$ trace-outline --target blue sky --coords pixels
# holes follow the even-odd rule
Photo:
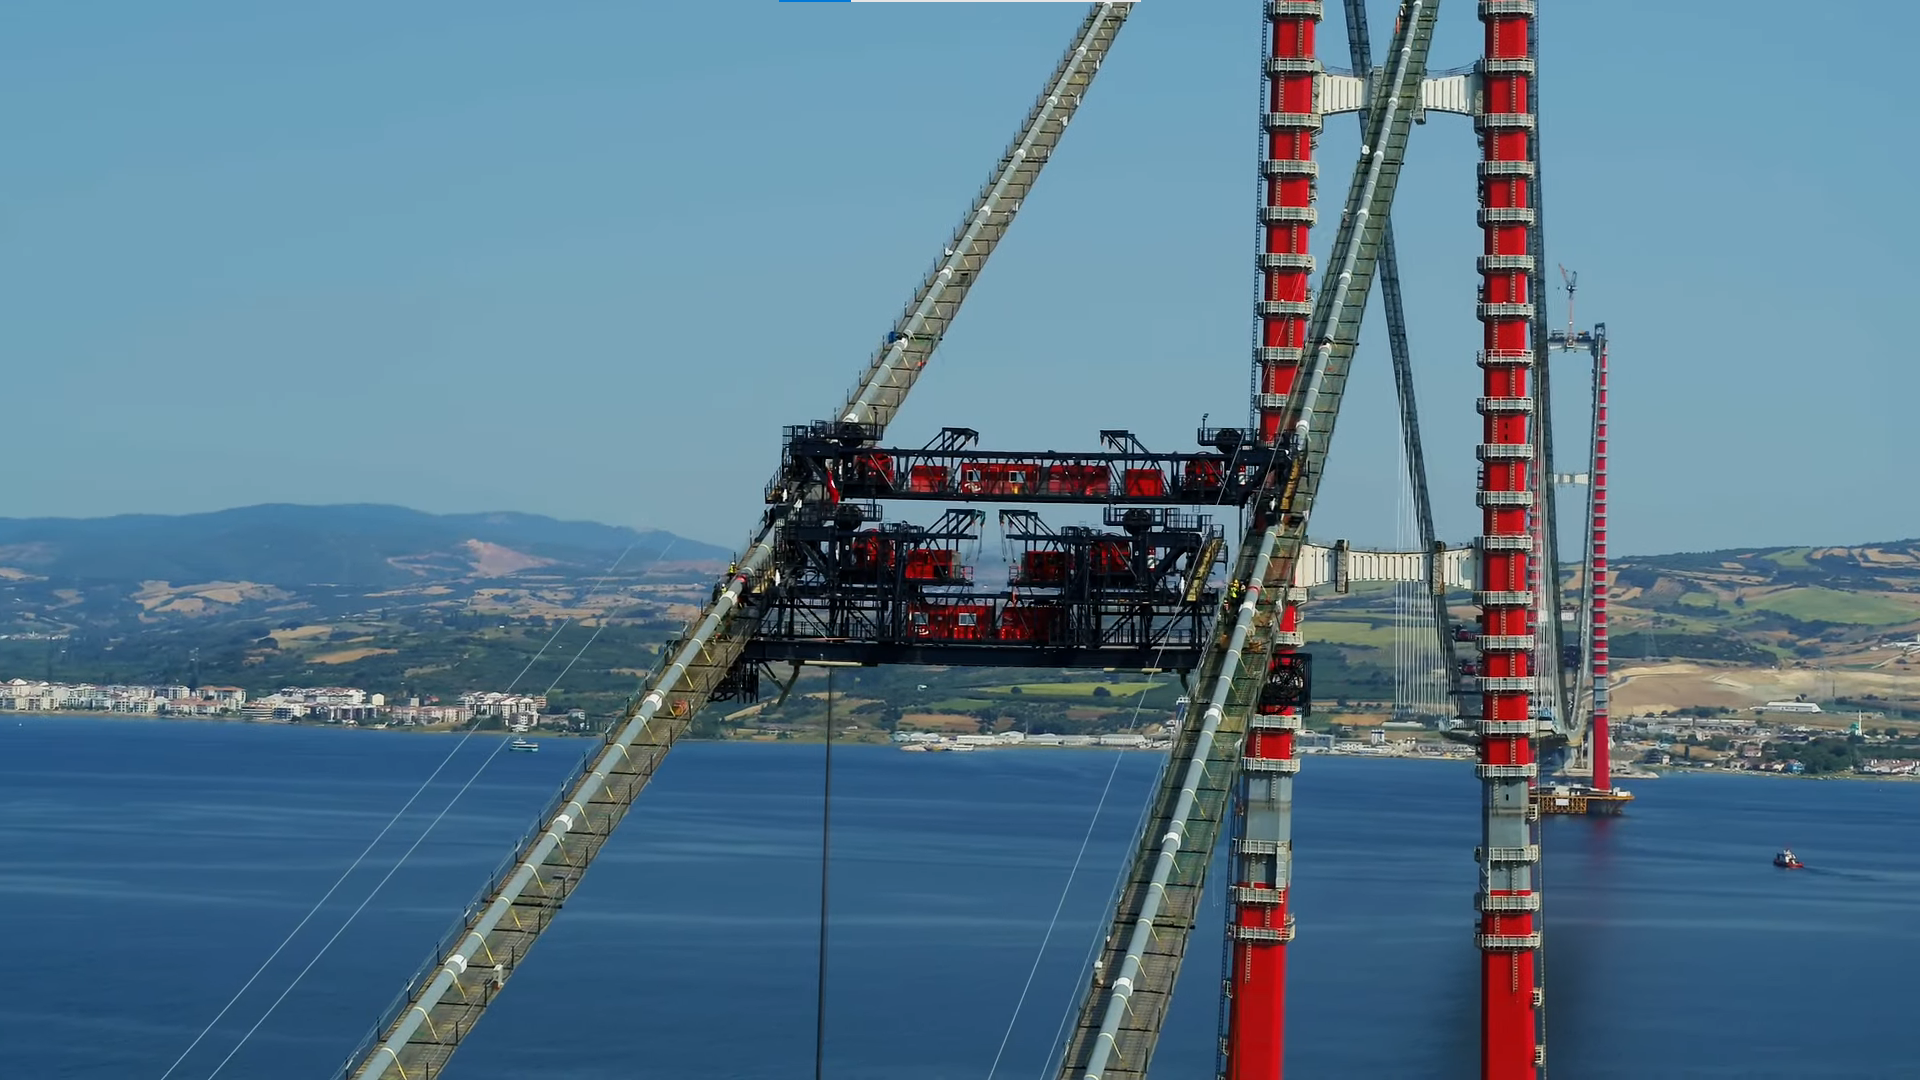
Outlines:
[[[779,426],[828,413],[958,218],[1083,11],[1077,4],[392,4],[272,5],[184,0],[169,5],[13,5],[0,20],[0,101],[11,143],[0,159],[8,365],[9,516],[203,510],[261,501],[391,501],[436,511],[510,509],[665,528],[728,544],[745,534],[777,455]],[[1900,65],[1858,62],[1920,31],[1913,7],[1859,2],[1543,4],[1543,112],[1549,257],[1581,271],[1580,322],[1607,321],[1615,342],[1615,549],[1618,553],[1920,536],[1912,405],[1920,396],[1908,320],[1919,286],[1910,87]],[[1146,1],[1132,19],[1064,144],[895,430],[903,444],[959,423],[1006,447],[1092,447],[1098,428],[1129,427],[1166,448],[1188,445],[1199,415],[1244,416],[1250,339],[1260,3]],[[1441,530],[1456,540],[1473,532],[1474,142],[1464,119],[1438,116],[1417,131],[1395,213]],[[1375,311],[1343,417],[1315,532],[1373,544],[1395,538],[1397,453],[1384,332]],[[1337,209],[1358,143],[1351,117],[1334,119],[1322,143],[1324,216]],[[1561,361],[1563,468],[1584,468],[1584,366]],[[1472,4],[1444,5],[1434,66],[1469,64],[1479,49]],[[1344,25],[1330,3],[1322,55],[1344,61]],[[1373,4],[1379,41],[1392,5]]]

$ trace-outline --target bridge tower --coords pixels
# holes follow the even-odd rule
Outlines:
[[[1316,50],[1321,0],[1265,0],[1260,283],[1249,426],[1199,430],[1200,451],[1153,453],[1125,430],[1102,431],[1103,450],[1085,453],[983,451],[973,429],[950,427],[917,449],[880,441],[1056,148],[1132,6],[1125,0],[1094,4],[967,216],[833,418],[790,428],[757,533],[587,761],[346,1062],[342,1080],[437,1074],[492,1005],[703,706],[757,693],[762,670],[811,662],[1073,667],[1191,671],[1192,696],[1149,804],[1059,1064],[1061,1080],[1143,1080],[1193,933],[1217,843],[1233,823],[1220,1073],[1235,1080],[1277,1080],[1283,1067],[1286,954],[1293,935],[1291,814],[1297,735],[1311,711],[1311,666],[1299,610],[1317,563],[1342,582],[1352,553],[1306,542],[1371,287],[1382,283],[1410,460],[1420,460],[1389,220],[1412,127],[1435,112],[1472,116],[1479,136],[1480,348],[1479,534],[1471,558],[1434,540],[1423,508],[1423,553],[1376,553],[1370,580],[1430,581],[1438,631],[1446,632],[1445,589],[1473,585],[1479,658],[1455,685],[1461,737],[1477,740],[1483,811],[1477,889],[1482,1077],[1536,1080],[1542,1063],[1537,816],[1530,805],[1547,702],[1563,697],[1547,468],[1546,337],[1536,309],[1541,254],[1534,0],[1477,0],[1485,52],[1472,72],[1426,73],[1439,0],[1403,0],[1380,68],[1366,64],[1364,0],[1346,0],[1354,74],[1324,72]],[[1023,545],[1004,590],[975,581],[963,557],[986,515],[952,508],[931,528],[882,519],[883,503],[935,502],[1102,505],[1106,527],[1047,525],[1034,510],[1002,510],[1003,532]],[[1327,114],[1359,113],[1363,143],[1322,268],[1308,250],[1319,172],[1313,144]],[[1240,513],[1236,548],[1200,509]],[[1596,555],[1604,568],[1604,498]]]
[[[1610,756],[1610,713],[1608,697],[1610,679],[1608,601],[1610,588],[1607,544],[1608,496],[1608,345],[1604,323],[1594,329],[1593,418],[1589,518],[1589,576],[1590,603],[1589,626],[1592,699],[1589,737],[1593,787],[1600,792],[1613,792]]]
[[[1482,1075],[1489,1080],[1535,1078],[1542,1061],[1535,958],[1542,939],[1534,920],[1541,905],[1534,878],[1539,853],[1529,795],[1538,770],[1534,752],[1537,641],[1546,628],[1533,625],[1536,607],[1533,533],[1536,401],[1528,380],[1535,363],[1533,321],[1537,314],[1531,290],[1535,265],[1535,121],[1528,92],[1534,73],[1533,0],[1481,0],[1478,11],[1486,33],[1482,69],[1484,108],[1477,118],[1482,147],[1479,217],[1485,235],[1479,315],[1484,326],[1481,466],[1478,502],[1482,511],[1480,607],[1481,691],[1479,776],[1483,784],[1480,910]]]
[[[1247,724],[1241,778],[1234,796],[1226,976],[1223,987],[1221,1071],[1232,1080],[1261,1080],[1279,1075],[1283,1056],[1286,946],[1294,930],[1287,899],[1291,875],[1292,780],[1299,767],[1294,742],[1310,703],[1305,663],[1296,655],[1302,643],[1300,597],[1290,586],[1279,600],[1272,669]],[[1263,197],[1259,210],[1261,294],[1256,309],[1255,365],[1258,383],[1252,404],[1262,436],[1279,439],[1305,355],[1311,303],[1309,281],[1315,265],[1307,240],[1316,216],[1318,164],[1313,149],[1323,122],[1316,91],[1322,67],[1316,53],[1316,34],[1322,14],[1321,0],[1277,0],[1266,5]]]

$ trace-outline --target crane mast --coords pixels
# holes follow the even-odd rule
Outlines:
[[[698,712],[722,687],[758,625],[784,521],[792,514],[831,496],[816,490],[790,490],[777,477],[767,493],[770,505],[756,536],[714,590],[713,598],[683,636],[664,650],[660,664],[612,727],[601,749],[586,760],[542,815],[536,830],[496,872],[339,1071],[338,1077],[359,1080],[437,1076],[572,893],[614,830]],[[1131,2],[1093,4],[987,183],[844,403],[839,416],[876,436],[896,414],[1057,145],[1131,10]]]

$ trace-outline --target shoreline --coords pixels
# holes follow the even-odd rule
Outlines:
[[[471,729],[456,727],[408,725],[362,725],[343,723],[311,724],[288,720],[264,720],[233,716],[197,716],[81,710],[11,713],[17,719],[57,720],[80,718],[183,724],[213,724],[390,733],[410,735],[475,735],[562,740],[601,739],[598,733],[538,731],[515,732],[502,729]],[[1676,775],[1718,775],[1808,781],[1836,781],[1901,783],[1920,783],[1920,775],[1863,774],[1854,772],[1801,775],[1750,770],[1729,770],[1647,765],[1647,775],[1614,777],[1630,781],[1663,779]],[[1474,757],[1437,754],[1390,754],[1316,749],[1302,752],[1301,757],[1323,756],[1362,759],[1473,762]],[[1104,750],[1134,753],[1165,754],[1166,748],[1004,744],[974,748],[959,752]],[[787,739],[745,738],[709,738],[686,735],[675,741],[759,745],[798,744],[823,746],[826,740],[815,731]],[[844,738],[834,740],[840,746],[903,747],[890,739]],[[1585,783],[1580,777],[1564,777],[1552,783]],[[927,751],[936,754],[955,753],[950,748]]]

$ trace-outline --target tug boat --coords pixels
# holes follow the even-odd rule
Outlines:
[[[1805,865],[1790,849],[1782,849],[1773,857],[1773,866],[1789,869],[1805,869]]]

